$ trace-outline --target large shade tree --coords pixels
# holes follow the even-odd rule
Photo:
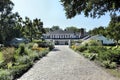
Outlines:
[[[120,34],[119,36],[120,32],[120,16],[113,15],[111,18],[111,20],[108,27],[106,28],[107,34],[108,37],[115,40],[117,45],[118,45],[118,41],[120,40]]]
[[[8,38],[8,37],[12,36],[9,34],[12,29],[13,31],[14,20],[15,16],[12,12],[12,11],[14,4],[9,0],[0,0],[0,43],[5,43],[5,42]]]
[[[90,34],[93,35],[106,35],[106,28],[102,26],[95,28],[89,31]]]
[[[33,19],[33,23],[34,31],[34,37],[37,39],[41,38],[43,33],[45,33],[46,32],[44,28],[43,27],[43,23],[40,19],[36,18],[37,19]]]
[[[8,40],[9,41],[14,38],[17,37],[22,37],[29,38],[32,42],[32,38],[38,38],[36,39],[40,38],[45,31],[43,27],[43,23],[40,19],[36,19],[38,18],[32,20],[28,17],[26,17],[24,21],[22,18],[23,17],[20,17],[19,13],[15,12],[17,13],[13,13],[12,10],[14,5],[11,0],[0,0],[0,45],[1,43],[5,44]]]
[[[22,35],[23,33],[24,37],[29,38],[32,42],[33,37],[34,38],[38,39],[41,38],[42,34],[46,32],[45,31],[43,27],[43,22],[39,19],[35,18],[37,19],[30,20],[29,16],[28,18],[27,16],[23,22],[22,31]]]
[[[105,15],[106,12],[114,13],[115,12],[120,12],[120,0],[61,0],[63,7],[64,5],[64,11],[65,9],[67,18],[71,18],[79,14],[84,13],[84,15],[88,17],[89,16],[94,18],[99,17],[102,15]]]

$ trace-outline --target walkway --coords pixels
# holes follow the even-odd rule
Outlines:
[[[19,79],[17,80],[118,80],[116,79],[112,76],[105,72],[105,71],[98,67],[92,62],[91,62],[83,57],[72,50],[67,47],[69,46],[56,46],[56,48],[52,51],[45,57],[43,58],[34,65],[33,68],[32,68]]]

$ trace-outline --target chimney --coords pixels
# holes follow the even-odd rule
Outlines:
[[[80,30],[81,37],[84,37],[85,35],[85,30],[86,29],[82,28]]]

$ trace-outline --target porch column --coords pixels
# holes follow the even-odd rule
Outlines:
[[[68,43],[69,45],[70,47],[71,45],[71,41],[70,39]]]

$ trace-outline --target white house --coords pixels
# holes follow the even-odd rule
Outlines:
[[[111,39],[109,39],[105,37],[102,35],[96,35],[94,36],[85,36],[87,37],[83,38],[84,42],[88,42],[90,40],[95,40],[103,42],[101,43],[104,44],[109,45],[110,44],[114,44],[115,42]]]
[[[46,40],[54,42],[54,44],[58,44],[62,45],[66,44],[66,45],[70,44],[70,41],[73,40],[78,40],[82,38],[83,36],[84,38],[85,32],[84,34],[79,32],[66,31],[60,30],[55,30],[57,31],[52,31],[45,34],[43,34],[43,35],[45,39]]]

